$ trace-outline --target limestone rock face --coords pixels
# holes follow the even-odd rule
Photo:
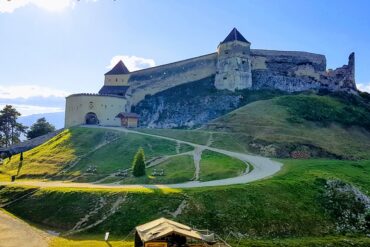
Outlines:
[[[175,87],[156,94],[152,96],[148,96],[142,101],[137,104],[132,110],[140,114],[140,125],[152,128],[165,128],[194,127],[198,126],[235,109],[240,106],[241,96],[228,90],[218,91],[214,86],[214,77],[209,77],[204,79]]]

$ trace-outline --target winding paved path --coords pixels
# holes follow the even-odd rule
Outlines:
[[[38,181],[21,181],[12,183],[10,182],[0,182],[0,185],[14,185],[35,186],[43,188],[59,187],[74,188],[112,188],[110,189],[119,188],[149,188],[153,189],[158,188],[192,188],[201,187],[218,186],[242,184],[266,178],[271,176],[278,172],[281,168],[283,164],[264,157],[229,151],[221,149],[193,143],[172,138],[130,130],[118,127],[82,126],[86,128],[100,128],[118,131],[143,135],[172,141],[193,146],[194,148],[205,149],[224,154],[241,160],[245,162],[250,162],[253,166],[253,170],[246,174],[236,177],[225,179],[216,180],[204,182],[194,181],[184,183],[160,185],[140,184],[131,185],[109,184],[79,183],[68,182],[50,181],[46,182]]]

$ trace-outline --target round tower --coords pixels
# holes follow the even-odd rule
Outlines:
[[[225,89],[229,90],[234,91],[238,89],[246,89],[252,87],[251,60],[250,53],[250,47],[251,43],[246,40],[235,27],[225,39],[224,41],[219,44],[217,51],[218,57],[215,80],[215,87],[218,89]]]

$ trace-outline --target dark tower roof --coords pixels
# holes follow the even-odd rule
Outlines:
[[[245,42],[250,44],[250,42],[246,40],[240,32],[235,28],[233,28],[231,32],[229,34],[221,44],[234,41],[238,41]]]
[[[121,59],[111,70],[104,74],[107,75],[112,75],[125,74],[130,73],[129,71],[122,61]]]

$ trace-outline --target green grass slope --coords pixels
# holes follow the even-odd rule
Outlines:
[[[116,211],[100,224],[75,235],[88,238],[110,231],[113,238],[121,238],[127,234],[137,225],[159,217],[166,217],[195,226],[199,229],[210,229],[225,236],[231,232],[249,236],[245,239],[286,237],[291,238],[312,237],[319,238],[330,235],[338,236],[337,223],[341,221],[336,214],[332,214],[325,200],[324,196],[327,189],[326,180],[339,179],[344,182],[352,184],[369,196],[370,186],[370,161],[306,160],[281,160],[285,165],[283,170],[275,177],[245,185],[197,189],[175,190],[154,190],[148,189],[135,191],[105,190],[59,189],[43,189],[4,208],[8,211],[36,225],[59,232],[67,232],[95,208],[99,208],[88,219],[84,226],[88,225],[108,214],[119,197],[125,198]],[[1,187],[0,192],[0,203],[7,202],[32,190],[31,188]],[[339,200],[332,203],[342,210],[353,210],[352,200]],[[177,210],[184,201],[186,206],[176,215]],[[262,242],[256,246],[272,246]],[[106,202],[102,207],[97,207],[102,200]]]
[[[187,152],[193,150],[192,146],[184,145],[177,146],[176,142],[135,134],[101,129],[73,128],[64,131],[47,142],[23,154],[24,159],[21,163],[19,155],[15,155],[9,161],[8,158],[0,168],[0,179],[9,181],[11,175],[16,175],[18,179],[37,179],[70,180],[78,182],[85,182],[96,181],[120,170],[131,168],[133,158],[139,147],[143,147],[148,161],[155,158]],[[194,166],[191,160],[187,159],[181,161],[186,166]],[[92,167],[96,168],[96,172],[91,172]],[[172,173],[172,180],[176,179]]]
[[[16,175],[17,180],[28,179],[64,180],[78,182],[118,183],[125,184],[162,184],[189,182],[195,178],[195,167],[192,152],[194,148],[185,144],[179,144],[174,141],[132,133],[126,133],[112,130],[84,128],[72,128],[64,131],[47,142],[29,151],[25,152],[23,156],[24,160],[20,162],[20,155],[13,156],[11,160],[7,160],[0,168],[0,181],[10,181],[11,176]],[[200,179],[205,181],[231,177],[239,175],[245,170],[245,164],[238,160],[212,152],[204,151]],[[133,158],[139,147],[143,147],[149,167],[145,176],[137,178],[131,176],[127,177],[116,174],[123,170],[131,169]],[[208,142],[209,133],[202,133],[197,140],[190,132],[184,134],[193,140]],[[164,170],[164,177],[153,174],[154,168],[158,171]],[[163,161],[152,167],[151,163],[159,159]]]
[[[200,162],[200,181],[207,181],[227,178],[239,176],[243,174],[246,170],[247,166],[243,161],[221,154],[212,151],[206,150],[202,154],[202,158]]]
[[[370,108],[363,104],[355,104],[336,97],[312,95],[289,95],[267,100],[254,102],[238,109],[215,120],[206,125],[203,130],[221,132],[217,135],[228,133],[233,135],[233,143],[226,139],[227,145],[223,144],[224,140],[214,143],[213,146],[228,146],[235,150],[240,150],[243,145],[245,150],[269,156],[282,157],[296,156],[302,155],[306,157],[314,156],[319,157],[337,157],[350,159],[365,158],[370,158]]]

